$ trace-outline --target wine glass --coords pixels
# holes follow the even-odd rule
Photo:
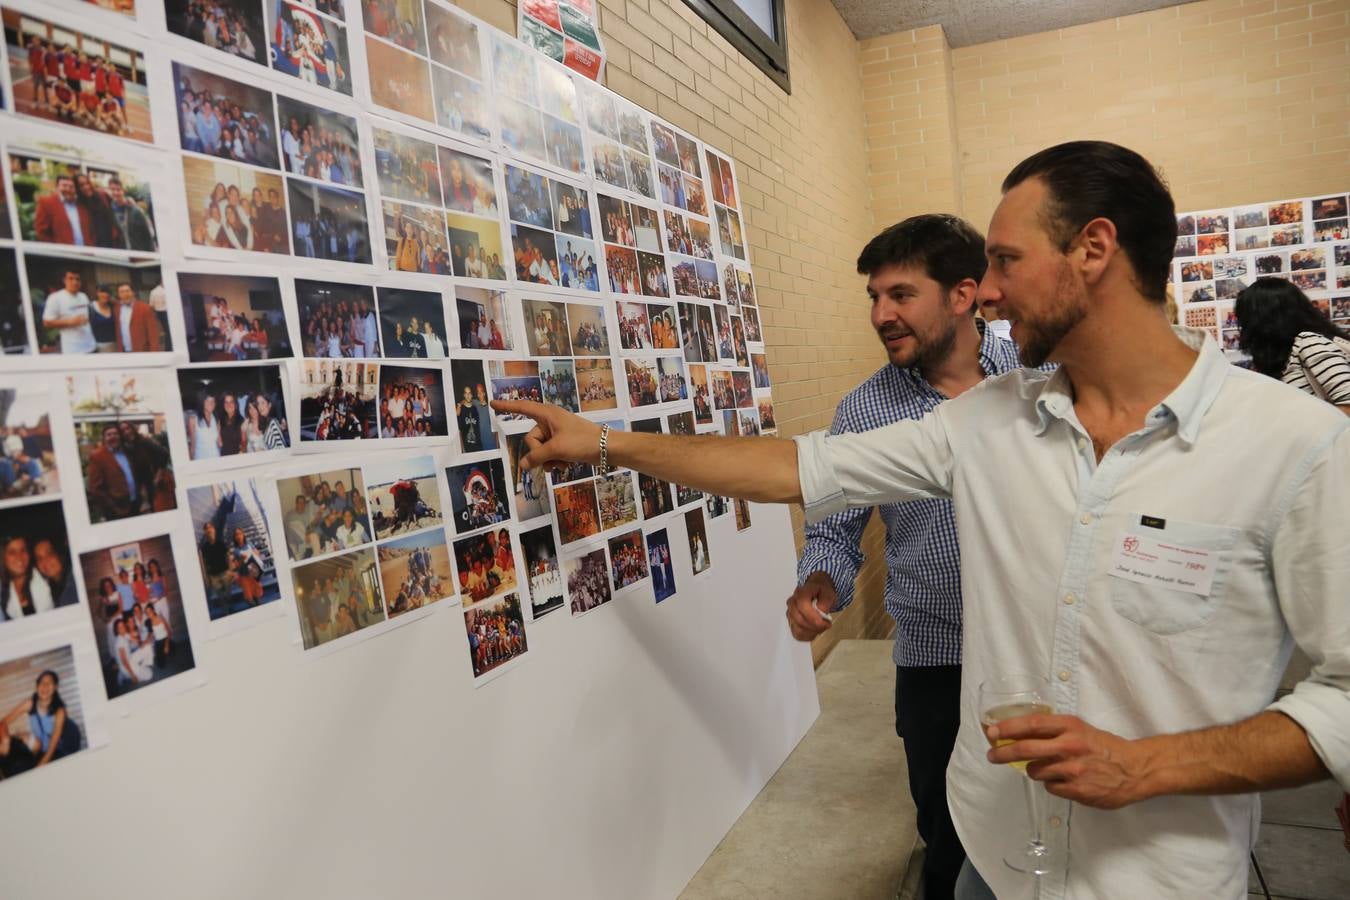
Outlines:
[[[979,706],[982,726],[987,727],[1018,716],[1053,713],[1050,682],[1042,676],[1026,674],[1012,674],[983,681],[979,687]],[[1037,875],[1048,874],[1062,867],[1062,853],[1048,846],[1044,840],[1045,804],[1046,794],[1042,786],[1029,776],[1023,778],[1031,833],[1024,843],[1004,856],[1004,863],[1016,871]],[[1008,763],[1025,775],[1027,760]],[[1014,741],[1000,738],[995,745],[1000,747]]]

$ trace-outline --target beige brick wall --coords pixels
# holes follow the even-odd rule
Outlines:
[[[868,303],[852,262],[875,231],[863,128],[863,94],[859,79],[859,45],[829,0],[792,0],[787,4],[792,94],[785,94],[679,0],[600,0],[602,34],[608,56],[607,83],[614,90],[731,155],[737,167],[780,430],[784,436],[828,426],[840,397],[883,364],[885,359],[868,321]],[[818,663],[840,637],[888,635],[892,625],[881,604],[884,568],[873,560],[860,577],[858,601],[812,649]],[[462,8],[513,34],[517,11],[508,0],[462,0]],[[874,526],[864,540],[870,557],[881,558],[881,530]],[[794,510],[795,529],[800,543],[801,522]]]

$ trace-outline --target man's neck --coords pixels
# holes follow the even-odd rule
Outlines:
[[[1056,349],[1054,361],[1061,363],[1073,387],[1076,404],[1098,414],[1115,415],[1130,409],[1150,409],[1174,390],[1193,368],[1198,353],[1180,339],[1166,320],[1160,307],[1129,302],[1115,308],[1101,303],[1092,317],[1083,321]]]
[[[973,316],[962,321],[957,327],[951,351],[941,360],[920,368],[921,373],[928,383],[950,400],[981,381],[985,377],[979,355],[982,338]]]

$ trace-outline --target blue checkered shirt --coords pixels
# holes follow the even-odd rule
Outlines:
[[[961,657],[962,614],[958,539],[951,501],[930,499],[877,506],[886,528],[885,608],[898,625],[893,658],[897,666],[960,665]],[[946,398],[928,383],[917,368],[903,369],[888,364],[843,398],[836,411],[830,433],[859,432],[884,427],[902,419],[921,419]],[[859,543],[873,509],[859,508],[836,514],[805,529],[805,545],[798,566],[799,583],[818,570],[830,575],[838,595],[838,608],[844,608],[854,599],[854,583],[864,559]],[[984,328],[984,321],[976,320],[982,334],[979,356],[986,376],[998,375],[1020,367],[1015,345]]]

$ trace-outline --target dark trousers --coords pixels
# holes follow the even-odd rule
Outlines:
[[[957,878],[966,856],[951,821],[946,798],[946,771],[959,727],[961,666],[897,667],[895,702],[897,734],[903,739],[911,794],[917,809],[917,828],[926,845],[924,870],[925,900],[952,900]]]

